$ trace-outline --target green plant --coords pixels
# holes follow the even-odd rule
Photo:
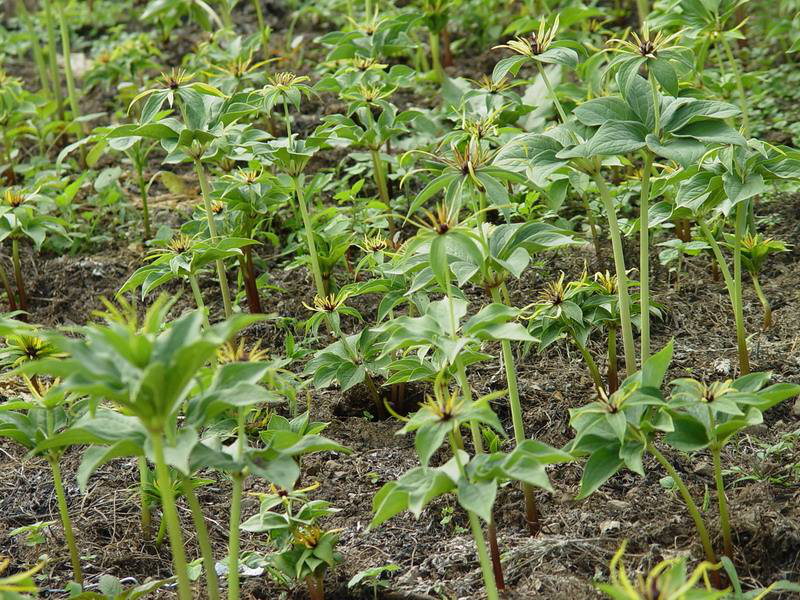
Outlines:
[[[321,500],[308,500],[307,493],[318,486],[314,485],[309,488],[295,490],[272,487],[271,493],[261,494],[260,511],[241,525],[243,530],[258,533],[266,533],[277,551],[271,557],[272,564],[290,580],[305,581],[311,600],[324,600],[324,575],[327,570],[335,567],[342,559],[335,550],[338,539],[338,531],[322,529],[318,524],[319,520],[336,512],[328,502]]]
[[[763,330],[769,329],[773,323],[771,306],[761,287],[759,276],[765,260],[770,253],[785,252],[789,249],[784,242],[770,238],[766,238],[757,233],[753,236],[748,232],[741,238],[740,247],[742,265],[751,277],[754,289],[764,311]],[[736,242],[730,234],[726,239],[725,245],[729,248],[736,249]]]
[[[76,544],[62,479],[60,461],[64,449],[42,447],[43,444],[53,437],[62,429],[68,426],[74,417],[73,408],[76,398],[66,394],[64,390],[56,385],[50,385],[24,378],[33,400],[29,401],[22,400],[7,402],[0,406],[0,437],[9,438],[35,454],[42,455],[46,458],[52,473],[61,523],[69,552],[74,580],[82,585],[83,577],[79,552]],[[28,347],[34,356],[53,354],[30,343]]]
[[[694,240],[686,242],[680,239],[676,238],[657,244],[665,249],[659,253],[659,260],[661,264],[670,268],[670,272],[674,272],[675,276],[673,284],[675,292],[680,291],[682,267],[686,256],[697,256],[702,252],[711,248],[705,241],[699,240]],[[676,263],[673,268],[672,263]]]
[[[753,373],[733,381],[719,382],[710,385],[689,379],[679,379],[672,382],[672,393],[667,399],[662,396],[661,385],[672,355],[672,343],[645,362],[641,371],[627,378],[613,395],[600,394],[597,400],[577,409],[571,409],[571,424],[576,430],[576,437],[569,446],[574,453],[589,456],[581,482],[579,498],[588,496],[624,466],[640,475],[644,475],[643,456],[646,452],[653,456],[667,472],[676,486],[695,524],[709,563],[716,563],[716,556],[705,522],[683,479],[672,464],[656,446],[657,434],[662,433],[665,443],[681,451],[710,450],[714,461],[715,483],[725,555],[733,556],[728,508],[720,462],[720,451],[733,437],[747,426],[762,422],[762,413],[782,401],[800,393],[800,386],[780,383],[765,387],[770,373]]]
[[[458,391],[450,392],[446,385],[445,373],[440,372],[434,386],[434,397],[430,397],[402,428],[401,433],[415,433],[415,446],[421,465],[405,473],[397,480],[384,485],[373,500],[374,517],[370,526],[377,526],[407,509],[418,518],[425,506],[437,497],[450,492],[455,493],[459,504],[466,510],[472,535],[475,541],[487,595],[492,600],[498,599],[498,587],[502,587],[502,572],[497,564],[492,564],[481,529],[479,518],[491,524],[493,506],[498,486],[504,481],[517,480],[546,489],[551,488],[543,465],[572,460],[570,455],[532,440],[526,440],[509,454],[497,453],[488,454],[476,452],[473,457],[465,452],[461,434],[462,426],[469,424],[472,429],[479,422],[502,433],[502,427],[489,406],[487,397],[473,401]],[[452,458],[440,467],[429,467],[432,456],[446,441],[450,444]]]
[[[13,269],[17,292],[17,302],[15,302],[3,270],[0,274],[8,296],[9,303],[14,311],[18,307],[23,311],[28,311],[28,297],[20,255],[20,243],[26,239],[30,240],[36,249],[40,249],[48,234],[66,236],[62,220],[47,214],[52,208],[52,201],[37,191],[32,193],[18,188],[7,188],[4,192],[2,205],[0,205],[0,241],[8,239],[11,241]]]
[[[395,564],[389,564],[365,569],[354,575],[348,582],[348,589],[371,586],[374,600],[378,600],[380,591],[390,588],[390,583],[382,578],[385,574],[395,572],[401,568]]]
[[[742,284],[743,242],[747,234],[746,228],[749,210],[756,196],[766,190],[766,181],[787,180],[800,178],[800,158],[794,151],[778,148],[756,140],[720,148],[712,153],[680,185],[675,204],[680,208],[690,210],[700,227],[706,242],[710,245],[724,279],[736,321],[736,332],[740,373],[744,375],[750,371],[750,364],[743,310]],[[725,217],[733,217],[734,232],[731,245],[733,250],[733,274],[709,225],[709,219],[719,214]]]
[[[685,556],[665,559],[652,568],[646,575],[638,574],[635,580],[631,580],[622,560],[627,544],[625,540],[610,562],[610,581],[606,583],[597,583],[596,587],[613,600],[651,600],[654,589],[660,599],[669,600],[761,600],[767,598],[772,591],[800,591],[800,586],[785,580],[778,581],[765,588],[758,588],[744,593],[735,567],[728,557],[723,557],[721,563],[713,564],[703,560],[693,571],[689,572],[688,560]],[[725,589],[715,589],[712,580],[723,567],[730,580],[732,586]]]
[[[141,294],[143,298],[159,287],[175,279],[185,279],[189,282],[197,308],[205,312],[206,308],[198,282],[198,276],[205,267],[224,259],[243,256],[243,249],[256,242],[252,240],[237,238],[227,238],[215,240],[200,240],[181,233],[160,244],[163,247],[152,250],[147,257],[149,264],[139,268],[130,276],[117,293],[117,297],[141,287]]]
[[[19,527],[12,530],[8,533],[8,537],[23,536],[24,545],[33,547],[43,543],[46,541],[45,533],[48,528],[55,524],[55,521],[40,521],[32,524]]]
[[[30,600],[32,597],[25,592],[38,593],[38,588],[34,582],[34,576],[42,570],[46,566],[46,562],[42,561],[33,567],[8,576],[4,576],[0,577],[0,591],[4,599],[13,600]],[[0,575],[3,574],[10,563],[10,559],[4,559],[0,561]]]
[[[253,317],[240,316],[203,331],[204,314],[199,311],[190,312],[173,323],[171,328],[160,330],[169,306],[162,298],[149,309],[141,326],[134,314],[109,315],[105,325],[91,325],[83,330],[84,338],[54,337],[53,343],[69,356],[60,360],[44,359],[26,365],[27,371],[63,377],[62,390],[90,396],[93,406],[104,400],[109,401],[138,419],[144,427],[155,465],[179,588],[179,595],[184,600],[192,597],[181,530],[171,486],[165,448],[172,454],[180,436],[176,436],[175,420],[182,404],[193,387],[198,370],[214,357],[217,349],[239,330],[253,322]]]
[[[102,575],[96,585],[97,591],[84,590],[78,585],[68,584],[69,598],[73,600],[135,600],[146,596],[173,582],[173,578],[146,581],[141,584],[125,587],[123,583],[119,578],[109,575]]]

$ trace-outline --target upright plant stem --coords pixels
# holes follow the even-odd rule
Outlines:
[[[721,466],[721,448],[715,443],[711,448],[716,489],[720,518],[720,527],[723,539],[723,554],[733,559],[733,548],[730,524],[729,509],[723,481]]]
[[[650,12],[648,0],[636,0],[637,11],[640,28],[643,26]]]
[[[488,600],[499,600],[499,594],[497,589],[497,585],[481,527],[478,517],[471,511],[467,511],[468,518],[471,530],[475,543]],[[450,437],[450,443],[453,453],[462,476],[466,477],[462,463],[458,453],[460,446],[457,442],[455,435],[451,432]]]
[[[440,83],[444,82],[446,76],[441,62],[440,49],[440,39],[438,33],[431,31],[429,33],[429,40],[433,69],[437,82]]]
[[[719,36],[720,42],[725,53],[735,78],[737,93],[739,97],[740,108],[742,115],[742,123],[744,135],[749,138],[750,132],[749,112],[747,99],[744,88],[741,72],[729,44],[724,35]]]
[[[313,229],[300,178],[295,177],[295,189],[302,220],[311,261],[312,273],[314,278],[317,294],[321,298],[327,294],[327,290],[322,277],[314,236]]]
[[[29,13],[25,4],[25,0],[17,0],[16,4],[18,15],[28,35],[31,44],[33,57],[36,64],[39,77],[41,90],[48,99],[51,95],[51,90],[49,78],[47,71],[47,66],[41,46],[41,42],[35,29]]]
[[[596,184],[607,215],[618,284],[619,308],[625,358],[626,374],[630,377],[636,370],[636,364],[635,349],[630,311],[630,298],[628,290],[628,282],[624,258],[621,235],[617,221],[614,203],[607,186],[599,172],[593,175]]]
[[[640,207],[640,315],[641,326],[640,333],[641,338],[640,359],[642,364],[650,357],[650,297],[649,274],[649,211],[650,189],[650,172],[652,168],[653,154],[646,149],[641,184]]]
[[[28,308],[28,300],[22,273],[19,249],[19,239],[16,237],[12,237],[12,260],[19,301],[19,309],[27,312]]]
[[[619,388],[619,383],[617,361],[617,331],[615,327],[608,327],[608,371],[607,375],[609,394],[614,393]]]
[[[599,390],[603,390],[605,386],[601,375],[596,363],[587,348],[573,335],[573,341],[580,351],[595,386]]]
[[[210,236],[212,242],[216,242],[218,238],[216,226],[213,216],[211,205],[210,193],[210,189],[204,168],[200,159],[196,158],[194,162],[197,176],[201,188]],[[216,262],[217,273],[224,306],[225,317],[230,318],[232,311],[229,288],[227,278],[223,261],[219,259]]]
[[[206,579],[207,592],[209,600],[219,600],[220,596],[219,586],[212,546],[211,547],[210,539],[203,512],[190,478],[184,476],[183,481],[184,493],[190,508],[200,548]]]
[[[58,459],[54,457],[49,459],[49,461],[53,477],[58,506],[64,532],[70,556],[74,580],[81,585],[83,584],[83,576],[80,561],[80,557],[75,540],[63,486],[62,476]]]
[[[370,149],[373,165],[373,171],[376,184],[381,200],[386,206],[389,214],[388,218],[388,222],[390,233],[390,237],[394,239],[395,227],[394,220],[391,215],[392,211],[391,203],[385,171],[380,155],[380,151],[376,149]]]
[[[178,595],[180,600],[192,600],[193,596],[191,583],[189,579],[183,539],[179,520],[175,504],[175,498],[164,453],[164,441],[163,434],[159,432],[152,432],[150,438],[154,454],[157,479],[161,495],[163,514],[170,542],[174,567],[178,585]]]
[[[742,375],[750,373],[749,358],[746,342],[746,337],[743,320],[743,314],[737,310],[737,298],[736,283],[734,278],[731,274],[727,263],[723,255],[718,243],[711,232],[705,220],[701,215],[697,219],[704,236],[711,247],[716,259],[719,269],[723,276],[732,306],[736,323],[737,340],[740,371]]]
[[[523,417],[519,393],[516,368],[510,340],[503,339],[501,343],[503,361],[507,382],[510,408],[515,440],[517,446],[526,440]],[[541,529],[540,516],[534,494],[534,487],[524,482],[522,486],[525,503],[526,519],[531,537],[537,535]],[[499,290],[496,286],[491,288],[491,294],[493,302],[503,303]]]
[[[230,5],[228,4],[228,0],[218,0],[221,8],[222,20],[224,28],[228,30],[233,31],[234,27],[231,14]]]
[[[74,75],[71,63],[71,53],[70,34],[66,18],[65,7],[60,0],[57,7],[64,65],[64,71],[66,82],[69,102],[73,121],[77,121],[81,116],[75,84]],[[81,145],[81,156],[85,159],[85,147]],[[86,134],[86,128],[85,124],[81,124],[80,129]]]
[[[253,0],[253,4],[255,9],[261,40],[262,52],[265,61],[270,59],[269,48],[269,33],[265,21],[263,11],[261,4],[261,0]]]
[[[567,120],[567,116],[560,102],[557,97],[550,81],[543,66],[539,61],[535,61],[539,73],[555,106],[560,118],[564,124]]]
[[[772,326],[772,311],[770,303],[763,291],[761,287],[757,273],[751,273],[751,276],[755,292],[762,306],[764,312],[763,325],[763,329],[766,330]]]
[[[145,539],[149,539],[151,535],[152,521],[152,517],[149,500],[145,490],[145,482],[147,481],[148,471],[147,459],[143,456],[139,456],[137,460],[140,481],[139,492],[140,500],[141,522],[142,534]]]
[[[735,292],[734,303],[735,318],[737,331],[737,341],[740,359],[740,366],[741,376],[749,373],[750,369],[743,309],[743,292],[741,246],[741,241],[744,236],[747,222],[747,203],[739,202],[736,207],[736,217],[734,247],[734,288]]]
[[[241,518],[241,502],[245,472],[232,473],[232,487],[231,508],[229,530],[228,594],[228,600],[238,600],[240,596],[239,565],[239,552],[240,548],[239,533]],[[237,440],[236,453],[237,462],[241,463],[244,458],[246,440],[245,421],[245,408],[240,408],[238,412]]]
[[[65,117],[64,112],[64,107],[63,94],[57,60],[56,38],[54,21],[51,0],[43,0],[47,34],[49,62],[53,87],[54,95],[56,101],[59,118],[63,121]]]
[[[152,236],[150,221],[148,201],[148,191],[143,172],[143,165],[138,161],[136,167],[138,184],[142,206],[142,213],[144,233],[144,241],[149,240]]]
[[[14,293],[12,288],[5,268],[0,261],[0,281],[1,281],[6,293],[10,311],[17,311],[17,304]]]
[[[494,586],[504,588],[504,580],[498,544],[496,537],[496,529],[492,515],[489,522],[488,533],[490,538],[491,562],[495,575],[493,576]],[[469,406],[473,401],[471,388],[467,375],[466,369],[461,358],[457,355],[454,366],[457,370],[457,377],[465,403]],[[482,454],[484,450],[479,424],[475,421],[470,421],[470,428],[471,436],[476,454]],[[454,309],[451,284],[448,282],[446,289],[449,307],[451,330],[451,335],[454,340],[457,336],[457,326]]]
[[[208,314],[197,279],[196,275],[190,274],[188,278],[197,308],[203,313],[204,323],[207,329],[210,326]]]
[[[683,480],[669,461],[651,442],[647,442],[647,451],[657,459],[673,480],[679,491],[695,524],[699,536],[705,552],[707,560],[713,564],[717,562],[716,557],[707,529],[697,506],[690,494]]]

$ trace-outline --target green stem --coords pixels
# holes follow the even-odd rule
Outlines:
[[[180,600],[192,600],[193,597],[191,583],[189,579],[181,527],[176,508],[174,494],[164,453],[164,440],[162,432],[151,432],[150,439],[152,445],[158,485],[160,490],[163,514],[170,542],[175,573],[178,585],[178,596]]]
[[[385,204],[388,215],[388,221],[390,238],[394,239],[395,229],[394,220],[392,216],[392,210],[386,175],[380,155],[380,151],[376,149],[370,149],[373,165],[373,172],[376,184],[381,200]]]
[[[58,507],[69,552],[73,573],[74,580],[81,585],[83,584],[83,576],[80,561],[80,557],[75,540],[74,534],[64,491],[62,477],[58,458],[52,457],[49,461],[53,477]]]
[[[489,600],[499,600],[499,596],[490,558],[487,549],[478,517],[473,512],[468,510],[467,513],[472,535],[475,542],[480,566],[486,590],[487,596]],[[467,477],[458,453],[458,446],[454,434],[450,433],[450,442],[456,462],[463,477]]]
[[[196,275],[190,274],[188,277],[197,308],[202,311],[206,328],[210,327],[208,315],[206,308],[198,282]]]
[[[745,137],[749,138],[750,134],[749,113],[747,99],[745,93],[741,72],[734,56],[730,45],[724,35],[720,35],[719,38],[723,49],[726,55],[735,79],[737,92],[739,98],[740,108],[742,115],[742,120],[743,130]]]
[[[692,498],[683,480],[673,466],[666,458],[651,442],[647,442],[647,451],[654,456],[667,472],[677,487],[693,520],[702,543],[707,560],[713,564],[717,562],[716,556],[707,530],[698,507]]]
[[[138,465],[140,482],[139,489],[142,533],[144,538],[147,539],[151,536],[152,517],[149,499],[145,490],[145,483],[148,477],[148,469],[147,460],[144,456],[140,456],[137,460]]]
[[[5,268],[0,261],[0,281],[1,281],[6,293],[9,306],[9,310],[13,312],[17,310],[17,304],[14,293],[12,288]]]
[[[193,523],[196,531],[206,577],[208,600],[218,600],[220,597],[219,585],[213,551],[208,531],[201,506],[190,477],[183,477],[183,491],[191,511]]]
[[[143,166],[139,163],[137,166],[137,173],[138,183],[142,205],[142,213],[144,233],[144,240],[149,240],[152,236],[149,211],[147,186],[143,174]]]
[[[253,3],[257,18],[257,22],[261,38],[262,53],[265,61],[270,59],[269,48],[269,39],[270,33],[265,21],[263,11],[261,4],[261,0],[253,0]]]
[[[601,375],[596,363],[587,348],[579,341],[575,335],[572,336],[573,341],[578,348],[587,366],[596,389],[600,390],[604,390],[604,383]]]
[[[538,71],[544,82],[550,96],[563,123],[567,122],[567,116],[555,92],[543,66],[539,61],[535,61]]]
[[[156,536],[154,542],[157,547],[159,547],[162,545],[164,538],[166,534],[166,520],[162,512],[162,515],[159,521],[159,528]]]
[[[296,194],[303,224],[311,262],[312,272],[314,278],[317,294],[321,298],[325,297],[327,293],[326,287],[323,280],[317,252],[312,225],[304,194],[302,188],[302,184],[299,178],[295,176],[294,181]]]
[[[503,339],[501,343],[503,361],[507,382],[509,398],[509,403],[516,446],[523,443],[526,439],[523,416],[519,394],[517,374],[510,340]],[[537,535],[541,528],[540,517],[534,494],[534,487],[524,482],[522,486],[525,502],[526,520],[531,536]],[[491,295],[494,302],[503,304],[499,289],[495,286],[491,288]]]
[[[232,474],[232,490],[229,532],[228,594],[228,600],[238,600],[240,596],[239,563],[240,540],[239,533],[241,518],[241,501],[245,476],[245,471],[240,471]],[[244,459],[246,440],[245,418],[246,414],[244,407],[238,410],[237,425],[237,431],[236,454],[237,462],[242,463]]]
[[[757,273],[751,273],[751,276],[755,292],[763,308],[764,312],[763,329],[766,330],[772,326],[772,311],[771,306],[761,287]]]
[[[210,193],[210,189],[207,177],[202,163],[200,159],[196,158],[194,162],[197,176],[201,188],[210,236],[212,242],[217,242],[218,236],[211,205]],[[232,309],[230,295],[227,278],[223,261],[219,259],[215,261],[216,263],[216,268],[223,301],[224,311],[226,319],[231,317]]]
[[[56,37],[51,0],[43,0],[47,33],[48,55],[54,93],[59,117],[62,121],[65,119],[63,94],[57,60]]]
[[[608,371],[607,376],[609,395],[617,391],[619,385],[617,359],[617,331],[615,327],[608,327]]]
[[[594,213],[589,203],[586,195],[582,193],[581,198],[587,217],[590,228],[595,255],[599,259],[601,250],[598,230]]]
[[[66,18],[66,9],[59,0],[57,7],[58,16],[62,47],[64,72],[66,81],[69,102],[73,121],[77,121],[81,116],[75,84],[74,75],[71,63],[71,53],[70,34]],[[87,130],[85,124],[81,124],[80,129],[85,134]],[[81,156],[85,158],[85,146],[81,146]]]
[[[28,35],[31,44],[33,57],[36,64],[40,82],[41,90],[48,99],[51,95],[51,91],[49,77],[47,71],[47,65],[42,51],[41,42],[31,20],[30,15],[25,4],[25,0],[17,0],[16,6],[18,14]]]
[[[227,0],[219,0],[221,11],[223,27],[228,30],[233,31],[234,27],[232,19],[230,7]]]
[[[747,203],[739,202],[736,207],[736,216],[734,246],[734,278],[735,302],[734,306],[737,335],[737,340],[740,363],[740,374],[745,375],[749,373],[750,369],[743,309],[743,286],[742,275],[741,242],[745,234],[747,218]]]
[[[643,27],[646,20],[650,12],[648,0],[636,0],[637,11],[640,28]]]
[[[618,285],[619,307],[627,376],[632,375],[636,370],[635,349],[630,311],[630,300],[621,235],[618,224],[613,200],[606,184],[599,173],[595,173],[593,177],[601,197],[609,224],[609,234],[611,239]]]
[[[12,260],[19,301],[19,306],[20,310],[27,312],[28,308],[28,300],[22,273],[19,249],[19,239],[16,237],[12,237]]]
[[[721,467],[721,448],[715,443],[711,448],[715,481],[720,517],[720,527],[723,539],[723,554],[733,559],[733,550],[728,503],[725,491]]]
[[[641,327],[640,332],[641,340],[640,357],[642,365],[650,356],[650,302],[649,269],[649,212],[650,190],[650,176],[653,159],[653,154],[646,149],[641,183],[640,206],[640,314]]]
[[[285,124],[287,132],[287,140],[288,148],[290,152],[293,150],[293,142],[291,124],[291,118],[289,113],[288,104],[288,100],[284,99],[283,105],[284,109],[284,116]]]
[[[743,318],[743,312],[738,311],[737,287],[736,280],[732,275],[718,243],[711,232],[703,216],[698,216],[697,220],[703,234],[712,249],[729,294],[736,323],[738,354],[741,375],[749,373],[750,369]],[[739,227],[739,209],[737,205],[737,231]]]
[[[441,63],[440,48],[440,39],[438,33],[433,31],[429,31],[429,40],[432,64],[433,66],[433,70],[437,82],[440,83],[444,82],[446,76]]]

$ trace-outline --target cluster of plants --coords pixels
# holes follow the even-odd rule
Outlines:
[[[259,0],[152,0],[145,2],[17,1],[0,49],[0,284],[8,312],[0,323],[2,375],[17,384],[17,396],[0,405],[0,435],[48,462],[73,575],[70,598],[136,598],[170,585],[180,597],[239,598],[242,574],[257,569],[285,585],[301,581],[313,600],[324,598],[326,573],[340,565],[339,531],[328,526],[337,510],[303,469],[311,453],[347,454],[348,449],[326,436],[312,401],[312,389],[363,390],[369,418],[397,419],[413,441],[419,465],[382,486],[374,497],[371,529],[408,510],[419,519],[429,504],[449,494],[466,517],[488,599],[497,600],[505,587],[503,556],[493,512],[502,488],[520,487],[519,520],[533,537],[543,529],[537,496],[552,490],[550,465],[581,461],[583,473],[577,500],[589,497],[622,468],[645,477],[645,464],[659,463],[686,506],[706,560],[692,571],[686,559],[667,559],[639,581],[628,577],[619,551],[600,590],[614,598],[761,598],[770,590],[743,593],[735,568],[734,508],[727,499],[722,450],[774,406],[800,394],[800,387],[751,370],[753,327],[745,320],[750,281],[768,331],[776,322],[762,281],[771,256],[791,248],[765,233],[765,196],[800,180],[800,150],[752,136],[765,126],[749,96],[762,84],[747,48],[746,5],[738,0],[682,0],[611,7],[567,1],[517,3],[458,0],[288,2],[286,30],[272,31],[267,5]],[[76,480],[84,492],[93,473],[110,461],[132,456],[137,465],[142,540],[170,546],[174,576],[129,588],[111,576],[87,586],[60,469],[65,452],[82,452]],[[705,265],[721,279],[730,304],[737,376],[723,381],[666,378],[676,340],[658,349],[654,334],[693,276],[687,267]],[[45,255],[88,252],[122,240],[135,250],[140,264],[85,325],[56,329],[35,325],[34,273]],[[583,402],[570,410],[573,441],[559,449],[531,437],[516,366],[555,345],[578,351],[590,380]],[[718,537],[670,457],[671,451],[712,456]],[[212,480],[229,484],[229,537],[225,557],[214,551],[200,492]],[[306,288],[303,319],[273,313],[280,270],[295,270]],[[0,597],[26,598],[47,561],[0,580]],[[550,267],[554,254],[584,247],[592,258],[575,279]],[[456,77],[456,62],[469,53],[490,52],[494,68],[473,78]],[[482,395],[469,375],[482,366],[503,372],[502,388]],[[352,586],[371,586],[376,598],[393,566],[376,567],[353,577]],[[192,51],[176,53],[172,39],[188,27],[204,31]],[[259,512],[241,514],[246,480],[259,480]],[[654,293],[653,253],[670,274],[669,294]],[[258,337],[265,323],[284,333],[284,349],[268,348]],[[241,531],[258,534],[268,552],[241,552]],[[775,30],[788,53],[798,46],[795,29]],[[36,545],[47,522],[16,531]],[[21,60],[36,69],[29,81],[10,74]],[[128,32],[119,3],[145,25]],[[75,46],[92,58],[86,68],[74,69]],[[515,290],[533,279],[537,294],[521,300]],[[192,530],[178,518],[177,502],[187,505]],[[188,535],[196,538],[200,556],[186,556]],[[422,403],[408,399],[411,385],[425,389]],[[309,23],[326,33],[308,40]],[[796,589],[781,580],[769,589]],[[509,431],[496,412],[510,414]],[[247,28],[238,16],[255,17]]]

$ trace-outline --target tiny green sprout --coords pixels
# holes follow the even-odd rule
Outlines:
[[[378,600],[380,591],[390,588],[390,582],[383,577],[400,569],[399,565],[393,564],[388,564],[363,570],[351,578],[348,583],[348,589],[359,587],[366,587],[368,586],[372,588],[373,600]]]
[[[46,538],[45,534],[46,530],[56,523],[56,521],[40,521],[32,524],[19,527],[7,533],[9,537],[24,536],[23,541],[26,546],[33,547],[46,542]]]

